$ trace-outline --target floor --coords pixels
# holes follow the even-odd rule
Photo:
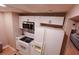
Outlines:
[[[67,41],[67,43],[65,51],[65,55],[79,55],[79,51],[77,49],[73,44],[70,39]]]
[[[66,48],[64,54],[65,55],[79,55],[79,52],[76,47],[75,47],[71,41],[72,40],[68,40],[67,43]],[[19,51],[15,51],[9,47],[5,47],[7,48],[3,49],[3,51],[4,52],[0,53],[2,55],[22,55],[17,52]]]
[[[0,55],[16,55],[14,54],[18,55],[17,51],[12,49],[9,45],[8,47],[4,48],[2,52],[1,54],[0,52]]]

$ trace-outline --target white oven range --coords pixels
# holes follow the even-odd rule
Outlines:
[[[20,54],[25,55],[30,55],[31,51],[30,53],[31,45],[32,40],[33,42],[33,38],[30,38],[26,36],[23,36],[15,38],[17,39],[16,42],[16,48]]]

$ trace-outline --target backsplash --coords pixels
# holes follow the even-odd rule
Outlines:
[[[25,31],[24,34],[24,35],[29,37],[34,38],[34,34],[30,33]]]

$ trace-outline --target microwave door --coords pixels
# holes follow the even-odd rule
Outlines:
[[[29,29],[29,24],[23,24],[23,28]]]
[[[30,29],[33,30],[34,30],[34,25],[32,24],[30,24]]]

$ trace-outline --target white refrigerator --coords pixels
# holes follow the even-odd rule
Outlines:
[[[60,28],[56,28],[46,27],[37,27],[35,31],[34,40],[34,42],[32,42],[31,53],[31,54],[36,55],[59,55],[61,50],[62,45],[64,36],[64,30]]]

